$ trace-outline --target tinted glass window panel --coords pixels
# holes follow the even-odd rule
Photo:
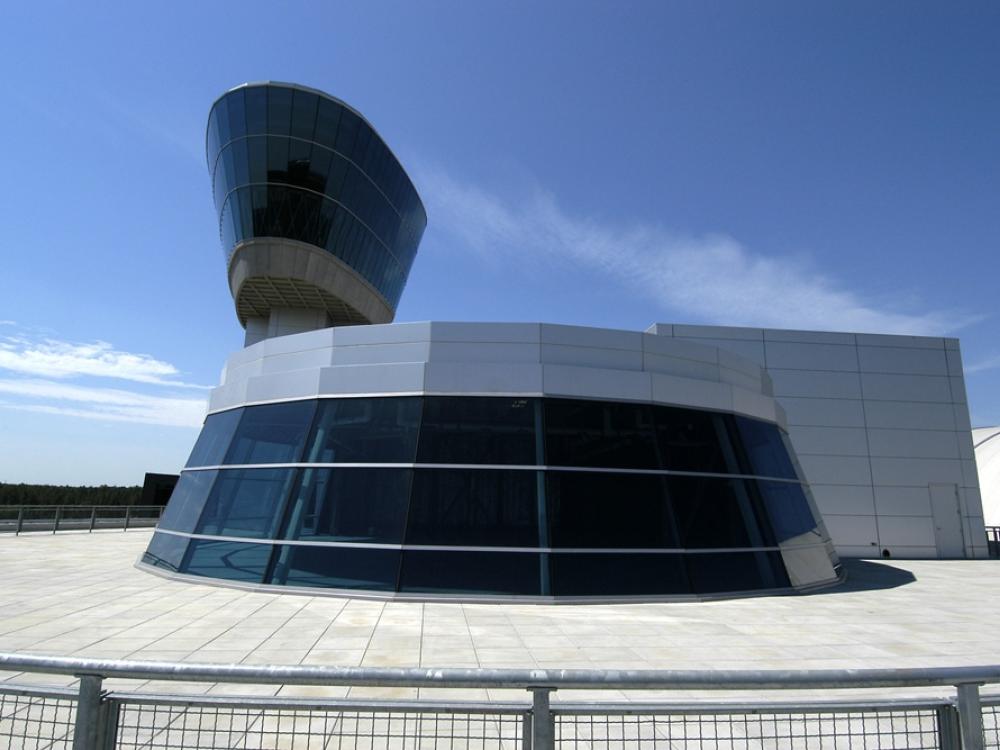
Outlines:
[[[271,555],[271,546],[267,544],[254,544],[208,540],[191,540],[182,572],[206,577],[255,583],[261,583]]]
[[[293,137],[312,140],[314,136],[318,101],[318,96],[314,94],[300,90],[294,90],[293,95],[292,113],[290,133]]]
[[[762,512],[742,480],[730,480],[718,478],[670,476],[667,482],[668,491],[682,546],[688,548],[721,548],[769,546],[773,544]]]
[[[390,591],[395,590],[400,558],[399,550],[367,549],[288,545],[280,547],[272,582],[278,584],[311,587],[376,590]]]
[[[298,461],[300,456],[316,405],[315,401],[308,400],[250,407],[246,408],[226,457],[226,464],[282,463]]]
[[[335,148],[337,130],[339,124],[342,106],[321,97],[318,104],[315,137],[316,141],[330,148]]]
[[[532,399],[515,398],[456,397],[425,397],[417,461],[428,463],[510,464],[535,465],[534,406]]]
[[[724,593],[790,587],[789,581],[779,554],[771,552],[751,552],[749,553],[719,553],[687,554],[685,558],[693,592],[699,594]]]
[[[247,134],[258,135],[267,134],[267,90],[260,87],[252,87],[245,90],[244,94],[246,125]]]
[[[305,460],[312,463],[389,462],[413,462],[415,454],[420,417],[421,401],[419,397],[400,397],[396,398],[370,398],[324,399],[319,402],[318,412]]]
[[[343,469],[302,469],[300,483],[289,507],[287,528],[283,538],[317,541],[342,541],[372,543],[401,543],[408,505],[411,470],[380,468],[374,469],[347,468]]]
[[[735,419],[742,442],[752,473],[762,476],[796,479],[797,475],[778,427],[769,423],[744,417],[738,416]]]
[[[777,541],[784,541],[814,531],[818,526],[801,485],[793,483],[757,481],[756,484],[763,496],[766,509]]]
[[[218,472],[214,471],[184,471],[179,480],[158,523],[158,527],[177,531],[192,532],[196,526]]]
[[[242,407],[209,415],[206,420],[186,465],[187,467],[200,466],[209,466],[221,464],[243,412]]]
[[[690,588],[682,555],[669,553],[657,554],[598,554],[552,553],[549,557],[551,594],[558,596],[597,596],[601,597],[677,595],[690,594]]]
[[[618,468],[659,468],[651,413],[648,405],[562,399],[546,399],[544,403],[545,419],[546,462],[553,466],[576,466]]]
[[[263,137],[252,137],[247,139],[247,147],[250,172],[249,176],[250,182],[255,183],[265,182],[267,178],[267,139]]]
[[[267,538],[275,538],[284,501],[291,487],[294,469],[249,469],[221,471],[214,485],[196,529],[197,533],[210,535]]]
[[[289,135],[291,118],[292,98],[293,93],[291,89],[272,87],[268,89],[268,114],[267,133],[285,136]]]
[[[413,488],[406,530],[406,544],[479,546],[538,547],[536,486],[536,471],[417,469],[414,473]]]
[[[694,410],[657,406],[652,409],[656,426],[657,442],[663,467],[671,470],[682,471],[722,473],[739,473],[740,469],[730,446],[724,415]]]
[[[546,503],[550,543],[552,547],[586,548],[680,548],[670,507],[665,497],[667,478],[663,476],[578,472],[550,472],[546,473]]]
[[[507,595],[537,595],[540,590],[539,555],[530,553],[404,551],[402,561],[399,590],[403,592],[471,593]]]
[[[228,111],[228,103],[223,98],[214,109],[216,120],[218,124],[218,142],[220,148],[227,144],[231,138],[230,133]]]
[[[241,138],[246,135],[246,126],[244,100],[244,90],[240,89],[226,96],[226,102],[228,106],[228,110],[231,139]]]
[[[189,539],[169,534],[155,533],[152,538],[148,547],[142,558],[143,562],[158,567],[174,571],[179,570]]]

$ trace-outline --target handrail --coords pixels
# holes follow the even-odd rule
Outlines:
[[[0,670],[75,675],[90,675],[131,679],[237,683],[433,688],[535,688],[593,690],[619,689],[636,690],[655,690],[826,689],[949,686],[964,684],[977,685],[1000,682],[1000,665],[893,669],[796,670],[637,670],[436,668],[395,668],[308,666],[282,666],[113,660],[0,653]]]

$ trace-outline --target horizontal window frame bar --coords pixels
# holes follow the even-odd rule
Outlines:
[[[292,546],[399,551],[510,553],[525,554],[634,554],[664,554],[685,555],[774,552],[808,549],[825,546],[825,542],[779,546],[727,548],[580,548],[530,547],[426,545],[382,543],[299,540],[202,534],[179,531],[157,527],[154,532],[196,540],[259,544],[274,546]]]
[[[242,464],[224,464],[194,467],[184,467],[180,473],[207,471],[272,469],[296,469],[305,468],[326,469],[345,468],[349,469],[364,468],[399,469],[468,470],[502,470],[641,475],[695,477],[731,479],[747,479],[808,486],[804,480],[759,475],[711,472],[700,472],[660,469],[639,469],[604,467],[573,467],[550,465],[496,464],[463,464],[396,462],[346,462],[340,463],[318,462],[313,463],[301,462],[282,462],[276,463]]]

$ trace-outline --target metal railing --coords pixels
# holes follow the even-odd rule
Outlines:
[[[117,505],[0,505],[0,533],[12,533],[16,535],[24,532],[80,530],[121,529],[126,531],[130,528],[148,528],[156,525],[163,510],[163,506]]]
[[[521,748],[531,750],[574,748],[696,747],[701,748],[940,748],[944,750],[974,750],[1000,746],[1000,698],[981,698],[980,685],[1000,683],[1000,666],[912,669],[787,671],[632,671],[423,668],[353,668],[310,666],[268,666],[116,661],[0,654],[0,670],[78,676],[78,689],[29,687],[0,683],[0,739],[17,748],[71,748],[75,750],[265,748]],[[103,690],[108,678],[186,682],[371,688],[466,689],[513,689],[525,691],[530,700],[496,703],[470,701],[341,699],[208,695],[165,695]],[[848,701],[799,698],[778,702],[760,700],[692,703],[603,701],[553,703],[555,691],[649,691],[823,690],[948,687],[947,696],[913,699],[879,696]]]

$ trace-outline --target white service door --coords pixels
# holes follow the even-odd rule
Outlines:
[[[938,556],[942,558],[962,558],[966,556],[957,484],[930,484],[929,488],[935,531],[935,536]]]

